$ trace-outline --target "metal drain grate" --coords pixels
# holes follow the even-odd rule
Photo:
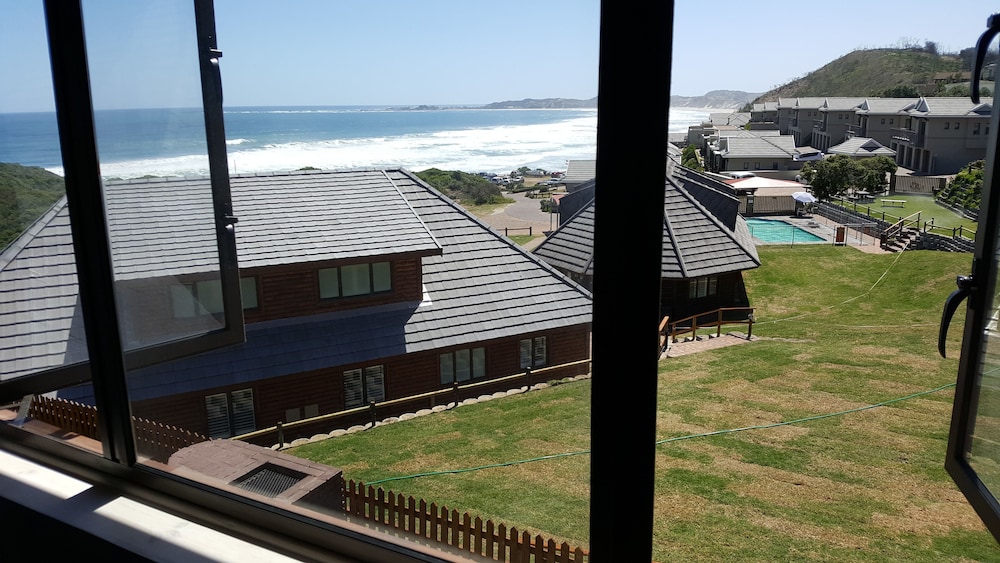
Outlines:
[[[271,498],[275,497],[291,487],[307,475],[272,464],[266,464],[231,482],[230,484],[245,490]]]

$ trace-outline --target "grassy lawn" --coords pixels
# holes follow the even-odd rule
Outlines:
[[[906,200],[905,207],[883,207],[878,197],[873,203],[854,206],[849,204],[844,207],[855,208],[859,211],[881,219],[884,212],[886,216],[886,220],[895,221],[901,216],[906,217],[918,212],[921,212],[921,224],[930,221],[932,217],[936,226],[951,228],[961,226],[974,231],[977,227],[976,222],[966,218],[950,210],[935,203],[933,196],[916,194],[896,194],[886,196],[890,199]]]
[[[510,198],[504,198],[505,201],[501,203],[486,204],[480,205],[464,205],[462,207],[477,217],[484,217],[490,215],[495,211],[515,202]]]
[[[544,235],[510,235],[509,238],[519,245],[522,246],[535,239],[542,237]]]
[[[746,273],[746,285],[758,317],[756,342],[663,360],[660,369],[654,557],[657,561],[999,561],[1000,550],[943,469],[957,359],[941,359],[936,352],[937,325],[945,297],[954,289],[954,276],[968,272],[972,255],[925,251],[873,255],[840,246],[759,247],[762,267]],[[505,523],[585,546],[588,538],[589,407],[590,381],[583,380],[447,411],[299,447],[290,453],[343,468],[346,476]],[[948,352],[957,357],[963,318],[954,319]],[[629,470],[622,467],[621,483],[627,489]]]

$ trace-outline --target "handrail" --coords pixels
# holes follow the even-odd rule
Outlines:
[[[445,395],[453,395],[457,397],[459,391],[515,380],[522,380],[526,379],[530,382],[531,376],[569,367],[590,363],[590,358],[556,365],[536,368],[527,368],[525,372],[521,372],[506,376],[478,381],[460,385],[456,382],[448,388],[375,403],[313,417],[280,424],[229,438],[235,440],[245,440],[303,426],[332,420],[355,414],[370,412],[374,413],[377,409]]]
[[[701,313],[670,322],[669,317],[664,317],[660,324],[660,331],[661,337],[673,342],[677,342],[677,336],[684,334],[691,333],[696,336],[698,328],[716,327],[717,337],[721,335],[721,326],[728,324],[748,324],[747,339],[752,339],[752,326],[755,321],[753,307],[727,307]],[[723,313],[732,311],[744,311],[748,312],[746,320],[733,320],[723,319]],[[712,320],[699,325],[699,319],[712,315],[716,317]],[[663,331],[666,325],[667,330]]]

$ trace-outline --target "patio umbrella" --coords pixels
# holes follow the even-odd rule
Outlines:
[[[805,203],[813,203],[819,201],[811,193],[805,192],[799,191],[801,192],[795,192],[791,194],[791,197],[798,202]]]

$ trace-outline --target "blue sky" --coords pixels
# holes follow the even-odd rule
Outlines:
[[[503,2],[471,0],[303,0],[284,2],[257,0],[215,0],[226,105],[353,105],[482,104],[501,100],[554,97],[589,98],[597,94],[599,4],[597,0],[508,0]],[[935,41],[944,52],[972,46],[984,28],[989,11],[982,0],[843,1],[813,9],[807,4],[722,0],[713,2],[676,0],[672,91],[689,97],[722,88],[760,93],[815,69],[855,49]],[[101,1],[87,3],[89,49],[97,107],[157,106],[191,105],[197,76],[191,57],[190,5],[184,1],[167,10],[165,2]],[[50,110],[51,90],[40,1],[0,0],[0,74],[7,84],[0,91],[0,112]]]

